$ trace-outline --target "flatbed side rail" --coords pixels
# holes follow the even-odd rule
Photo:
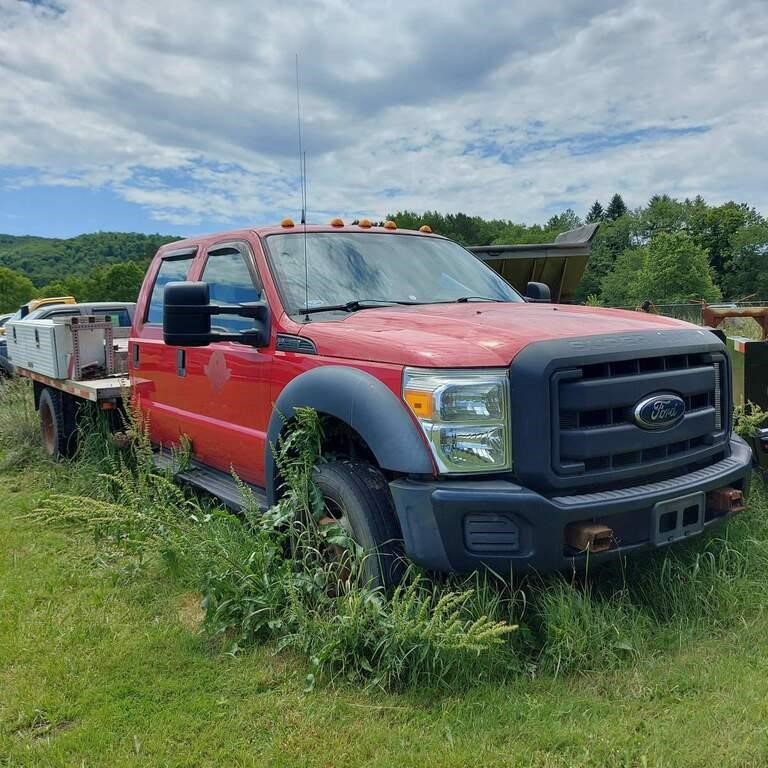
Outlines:
[[[77,398],[95,402],[116,402],[122,399],[130,390],[130,382],[127,376],[117,376],[99,379],[79,381],[68,379],[55,379],[28,369],[17,367],[16,373],[46,386],[69,394]]]

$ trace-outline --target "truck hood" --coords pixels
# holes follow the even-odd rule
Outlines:
[[[338,320],[316,320],[303,326],[300,335],[314,341],[319,355],[375,362],[428,367],[475,367],[506,366],[527,344],[545,340],[633,332],[697,327],[686,322],[637,312],[570,305],[491,303],[477,303],[404,306],[360,310]]]

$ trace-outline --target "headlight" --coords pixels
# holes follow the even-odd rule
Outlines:
[[[509,394],[507,370],[438,371],[407,368],[404,373],[403,397],[417,418],[431,447],[438,467],[442,473],[492,472],[511,469]]]

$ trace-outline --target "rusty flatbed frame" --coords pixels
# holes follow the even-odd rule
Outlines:
[[[16,367],[16,373],[44,385],[69,394],[75,397],[93,402],[109,402],[114,403],[123,399],[130,390],[130,383],[127,376],[115,376],[98,379],[88,380],[55,379],[24,368]]]

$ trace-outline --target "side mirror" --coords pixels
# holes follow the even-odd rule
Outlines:
[[[215,341],[234,341],[257,347],[264,347],[269,344],[270,332],[270,314],[268,305],[264,301],[234,305],[211,305],[208,284],[203,282],[171,282],[164,287],[163,337],[166,344],[174,346],[206,346]],[[236,333],[220,333],[211,331],[211,319],[212,315],[234,315],[254,319],[254,329]]]
[[[528,282],[526,293],[526,301],[533,303],[547,303],[551,302],[551,295],[549,287],[547,284],[538,282]]]

